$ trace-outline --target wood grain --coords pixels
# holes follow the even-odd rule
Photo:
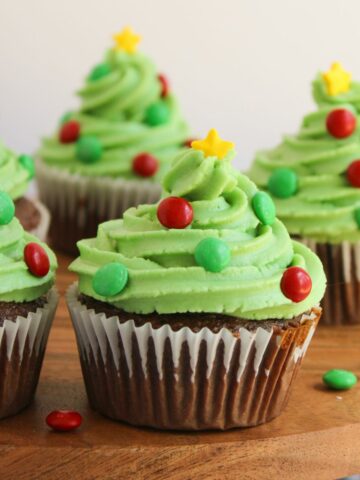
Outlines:
[[[92,480],[145,479],[174,480],[197,479],[260,479],[264,478],[309,479],[332,479],[360,472],[360,385],[347,392],[329,392],[321,386],[321,375],[330,368],[347,368],[360,375],[360,327],[324,327],[318,329],[295,386],[288,406],[284,414],[270,423],[255,428],[225,432],[185,433],[161,432],[113,422],[91,411],[87,404],[78,358],[75,338],[63,297],[51,333],[36,399],[30,407],[16,416],[0,422],[0,474],[2,480],[55,480],[67,478]],[[57,408],[79,410],[85,419],[79,431],[62,434],[51,432],[43,422],[48,412]],[[57,284],[62,295],[74,277],[65,270],[70,258],[60,256],[60,270]]]

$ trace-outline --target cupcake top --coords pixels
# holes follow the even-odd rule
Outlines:
[[[344,241],[356,242],[360,240],[360,141],[359,121],[354,107],[348,104],[340,104],[336,107],[327,106],[322,107],[317,111],[306,116],[297,135],[284,137],[281,143],[274,149],[257,153],[248,175],[261,187],[268,190],[274,199],[279,218],[283,221],[291,234],[303,236],[321,242],[338,243]]]
[[[323,73],[318,73],[312,85],[313,89],[313,95],[314,99],[319,106],[329,106],[336,107],[342,104],[351,104],[360,113],[360,82],[356,82],[352,81],[352,75],[342,67],[340,62],[333,63],[328,71]]]
[[[84,87],[78,92],[81,99],[81,106],[79,111],[67,114],[63,117],[57,130],[52,137],[44,139],[39,154],[46,164],[65,169],[73,173],[89,176],[101,176],[156,180],[162,176],[172,158],[184,144],[188,135],[188,128],[180,113],[177,102],[164,75],[158,73],[157,69],[149,58],[136,49],[141,38],[129,28],[125,28],[120,34],[114,36],[115,46],[106,52],[103,62],[95,66],[86,78]]]
[[[14,215],[15,208],[12,200],[6,192],[0,190],[0,301],[9,302],[22,302],[35,300],[48,291],[54,283],[55,272],[57,265],[56,257],[48,247],[31,234],[25,232],[18,220]]]
[[[0,141],[0,191],[7,192],[10,197],[15,200],[21,197],[27,190],[29,182],[34,177],[34,163],[31,157],[27,155],[18,155],[8,148]]]
[[[321,264],[317,256],[304,246],[291,240],[283,224],[276,218],[274,205],[269,195],[258,190],[252,182],[233,168],[231,162],[234,155],[234,144],[220,139],[216,131],[212,129],[204,140],[194,141],[191,148],[179,154],[175,159],[170,170],[163,180],[163,197],[157,205],[142,205],[124,212],[124,218],[99,225],[97,237],[78,242],[80,256],[71,265],[69,269],[79,274],[79,288],[82,293],[115,306],[127,312],[145,314],[156,312],[160,314],[189,312],[222,313],[247,319],[292,318],[308,310],[319,302],[324,292],[325,278]]]

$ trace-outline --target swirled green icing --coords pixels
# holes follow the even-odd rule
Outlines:
[[[30,173],[21,163],[18,156],[14,152],[7,148],[4,144],[0,142],[0,190],[6,192],[14,200],[22,196],[26,192],[30,178]]]
[[[251,206],[251,200],[258,190],[250,180],[231,167],[233,152],[221,160],[213,156],[204,157],[203,151],[190,149],[178,155],[163,181],[164,196],[180,196],[191,202],[194,213],[194,220],[190,226],[181,230],[164,228],[157,220],[157,205],[144,205],[127,210],[122,219],[107,222],[99,226],[97,237],[78,242],[80,256],[71,264],[70,269],[78,273],[80,291],[92,297],[112,304],[126,311],[140,313],[213,312],[259,320],[273,318],[291,318],[305,311],[318,303],[324,293],[325,279],[321,264],[317,256],[304,246],[291,241],[283,224],[277,219],[271,226],[261,225]],[[229,246],[231,253],[230,264],[219,273],[212,273],[197,265],[194,258],[194,251],[199,242],[208,237],[219,238]],[[101,297],[93,289],[93,276],[100,267],[111,262],[119,262],[127,267],[130,281],[121,293],[110,298]],[[304,301],[295,304],[284,296],[280,288],[281,276],[294,259],[305,267],[312,277],[313,285],[311,293]]]
[[[25,232],[17,219],[15,217],[9,224],[0,226],[0,301],[13,302],[19,302],[30,301],[38,298],[49,290],[54,282],[54,277],[57,264],[56,258],[52,251],[35,237]],[[31,274],[24,260],[24,247],[31,242],[39,243],[45,250],[50,260],[50,269],[46,276],[40,277],[35,276]]]
[[[360,82],[351,82],[350,88],[347,92],[336,95],[330,95],[327,90],[325,82],[321,73],[319,73],[316,77],[312,83],[313,98],[319,106],[330,106],[334,108],[342,104],[350,104],[360,113]]]
[[[155,67],[147,57],[140,53],[129,54],[119,51],[111,50],[106,55],[105,62],[107,74],[95,80],[89,76],[79,93],[82,103],[79,111],[67,116],[67,120],[77,120],[81,126],[81,135],[89,135],[98,137],[104,152],[99,162],[91,164],[84,164],[76,157],[76,143],[64,144],[58,141],[58,131],[51,137],[45,138],[39,151],[39,156],[46,164],[86,176],[99,176],[120,177],[128,179],[140,179],[132,170],[132,160],[138,153],[147,152],[155,155],[159,162],[160,168],[156,175],[150,179],[156,181],[163,176],[175,154],[181,149],[188,135],[188,127],[182,117],[175,97],[170,92],[165,98],[161,98],[161,88]],[[163,102],[169,112],[169,120],[161,125],[151,126],[146,123],[147,108],[157,102]]]
[[[326,117],[333,107],[327,106],[305,117],[299,133],[294,136],[284,136],[282,143],[272,150],[258,152],[248,175],[262,188],[266,188],[271,173],[280,167],[290,168],[298,174],[298,192],[289,198],[284,199],[274,198],[278,216],[285,224],[291,234],[302,235],[321,242],[337,243],[347,240],[353,242],[360,241],[360,230],[355,217],[355,212],[360,206],[360,189],[354,187],[349,184],[344,174],[348,166],[355,160],[360,158],[360,141],[359,118],[357,122],[358,126],[353,135],[341,140],[332,137],[326,130]],[[343,104],[338,106],[355,112],[352,106]]]

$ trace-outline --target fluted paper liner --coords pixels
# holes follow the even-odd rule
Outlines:
[[[161,193],[161,186],[146,180],[128,180],[120,178],[100,177],[87,177],[65,171],[54,167],[48,166],[39,159],[37,165],[37,176],[40,198],[50,211],[53,220],[50,227],[50,239],[53,246],[61,250],[73,254],[77,254],[76,242],[81,239],[96,236],[98,224],[111,219],[121,218],[124,211],[133,206],[144,204],[154,203],[159,200]]]
[[[285,330],[275,329],[268,331],[260,326],[252,332],[242,327],[237,335],[224,328],[215,333],[205,327],[196,333],[186,327],[174,332],[168,324],[155,329],[149,322],[137,327],[132,319],[122,323],[118,316],[106,318],[105,314],[97,314],[78,301],[77,283],[68,289],[67,302],[75,330],[84,379],[90,404],[96,410],[109,417],[136,425],[142,425],[165,429],[197,430],[204,429],[223,429],[252,426],[268,421],[280,414],[287,402],[291,385],[312,337],[322,310],[316,306],[309,314],[304,314],[299,327],[289,327]]]
[[[306,245],[316,253],[322,261],[327,279],[327,288],[324,297],[322,301],[323,313],[321,320],[321,325],[360,324],[360,243],[343,242],[339,244],[320,243],[313,240],[303,238],[297,239]]]
[[[58,293],[53,289],[48,292],[47,302],[42,308],[38,308],[36,312],[29,312],[26,318],[19,316],[14,320],[5,319],[3,324],[0,328],[0,419],[16,414],[30,403],[35,393],[39,377],[49,332],[58,302]]]

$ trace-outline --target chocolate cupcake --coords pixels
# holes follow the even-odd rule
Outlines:
[[[319,258],[304,245],[291,241],[283,224],[276,219],[274,205],[270,197],[232,167],[233,144],[220,139],[216,131],[212,129],[205,140],[192,142],[192,148],[178,155],[163,181],[163,198],[157,205],[144,205],[125,211],[124,218],[99,225],[97,237],[79,242],[80,255],[69,268],[79,275],[79,285],[73,285],[68,292],[67,301],[76,333],[82,368],[90,404],[96,410],[113,419],[164,429],[223,429],[253,426],[270,420],[280,414],[287,402],[291,386],[322,312],[318,305],[325,288],[325,277]]]
[[[37,175],[41,198],[50,210],[55,220],[51,226],[50,235],[52,244],[57,248],[73,254],[77,253],[76,242],[83,238],[95,236],[98,224],[107,220],[120,217],[127,208],[143,203],[152,203],[159,199],[161,192],[160,181],[175,154],[183,147],[188,134],[188,128],[181,115],[175,98],[164,75],[160,75],[149,58],[136,50],[140,37],[127,28],[115,37],[115,46],[107,52],[102,63],[94,67],[86,79],[84,87],[79,91],[81,102],[80,109],[65,116],[53,136],[43,140],[40,150]],[[67,235],[62,234],[66,228]]]
[[[28,188],[30,180],[34,177],[35,172],[34,161],[29,155],[18,155],[9,149],[0,141],[0,191],[8,193],[15,203],[15,214],[26,231],[36,236],[41,240],[45,241],[47,234],[50,221],[50,216],[48,211],[44,205],[37,200],[29,199],[24,196]]]
[[[18,219],[14,217],[15,207],[13,202],[6,192],[0,191],[0,329],[0,418],[16,414],[30,403],[34,395],[38,381],[50,327],[55,313],[58,297],[53,287],[55,270],[57,265],[55,256],[48,247],[32,235],[24,231]]]
[[[258,152],[249,173],[250,178],[272,195],[279,216],[292,236],[306,244],[316,252],[322,261],[328,281],[328,286],[323,302],[324,311],[321,322],[329,325],[360,324],[360,150],[360,134],[358,117],[354,106],[350,104],[342,104],[335,94],[348,78],[345,72],[345,78],[330,75],[327,82],[332,82],[326,87],[325,80],[323,86],[334,101],[326,104],[304,118],[299,132],[295,135],[287,135],[277,147],[271,150]],[[350,92],[342,92],[341,98],[351,98]],[[347,82],[347,89],[352,85]]]

